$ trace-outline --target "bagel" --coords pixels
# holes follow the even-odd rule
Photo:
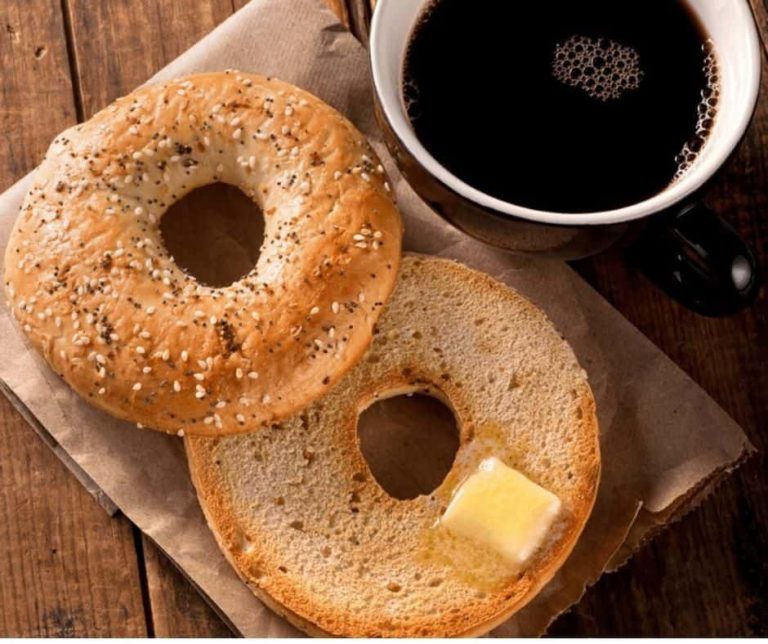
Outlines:
[[[373,343],[361,361],[330,393],[297,416],[254,435],[223,438],[186,437],[185,442],[191,474],[204,514],[225,556],[256,595],[298,627],[313,635],[376,636],[442,636],[475,635],[489,631],[522,607],[548,582],[570,553],[589,516],[596,494],[600,469],[598,431],[594,401],[587,379],[572,351],[540,310],[510,289],[487,276],[447,260],[409,256],[402,261],[398,285],[377,325]],[[455,413],[461,441],[452,469],[434,492],[408,500],[395,500],[379,486],[360,451],[356,430],[358,415],[376,400],[409,392],[425,392],[445,402]],[[559,497],[563,510],[541,547],[521,570],[511,573],[496,554],[450,536],[436,527],[457,486],[488,457],[496,457]]]
[[[168,433],[227,434],[249,431],[298,411],[330,389],[364,353],[382,307],[395,285],[403,227],[383,170],[369,144],[348,120],[317,98],[285,82],[244,73],[228,72],[196,75],[139,89],[56,138],[38,170],[6,247],[4,279],[12,313],[34,347],[80,396],[114,416]],[[194,189],[217,181],[235,185],[256,202],[265,216],[264,243],[256,267],[239,281],[221,288],[204,285],[182,270],[165,249],[158,223],[164,212],[176,201]]]

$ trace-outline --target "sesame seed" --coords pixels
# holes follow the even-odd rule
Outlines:
[[[146,310],[147,315],[152,315],[155,313],[156,309],[157,308],[153,306],[149,306]]]
[[[185,433],[184,429],[179,429],[177,432],[177,436],[180,437],[184,437]]]
[[[166,361],[170,358],[170,352],[169,350],[165,350],[162,354],[162,358],[165,362]]]
[[[146,353],[146,349],[145,348],[141,346],[137,346],[135,349],[136,353],[143,355]]]
[[[205,416],[204,423],[207,425],[213,424],[214,420],[213,416],[207,416],[206,418]]]
[[[235,373],[237,379],[242,379],[243,375],[243,372],[241,368],[237,368]]]
[[[371,178],[369,174],[365,172],[362,172],[360,175],[363,180],[367,182],[371,182]]]
[[[226,401],[218,401],[215,406],[217,409],[221,409],[225,408],[227,404]]]
[[[259,375],[257,372],[253,371],[252,371],[248,373],[248,378],[254,380],[258,379]]]
[[[200,368],[204,370],[206,369],[208,365],[207,364],[204,360],[198,360],[197,363]]]
[[[147,366],[143,367],[142,371],[144,374],[148,374],[152,371],[152,367],[150,366]]]
[[[338,302],[334,301],[331,306],[332,311],[335,315],[336,314],[339,312],[340,308],[340,306]]]
[[[142,387],[141,383],[137,382],[132,386],[133,391],[140,391]]]
[[[188,351],[184,350],[181,353],[181,359],[183,362],[187,362],[189,356]]]
[[[244,415],[239,413],[236,415],[236,419],[238,423],[243,424],[245,423],[245,419],[246,420]]]
[[[242,134],[242,129],[240,128],[238,128],[233,132],[232,137],[232,138],[236,140],[240,138]]]
[[[197,392],[196,390],[195,396],[197,399],[201,399],[205,397],[206,393],[205,391],[198,390]]]
[[[316,306],[314,306],[310,311],[310,315],[315,315],[320,312],[320,308]]]
[[[102,387],[98,390],[98,394],[100,395],[104,395],[106,393],[106,389],[103,387]]]
[[[233,127],[237,127],[240,123],[241,121],[240,117],[235,117],[230,121],[230,125]]]
[[[339,171],[335,171],[333,176],[334,180],[338,181],[343,175],[343,173]]]
[[[138,206],[134,209],[134,213],[136,216],[140,216],[144,214],[144,210],[143,207],[139,206]]]
[[[262,398],[262,404],[269,404],[271,401],[271,397],[268,395],[270,394],[264,394],[264,396]]]

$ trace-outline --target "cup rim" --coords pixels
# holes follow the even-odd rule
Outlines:
[[[696,192],[721,168],[741,141],[752,119],[758,101],[761,77],[762,49],[754,17],[747,3],[743,3],[746,37],[749,41],[752,65],[751,82],[742,110],[733,120],[733,125],[721,135],[727,141],[716,153],[701,160],[680,180],[654,196],[631,205],[616,209],[583,213],[557,212],[529,208],[499,199],[477,189],[456,176],[435,159],[417,138],[403,110],[399,87],[394,96],[384,86],[382,75],[383,54],[380,50],[380,44],[386,36],[386,28],[383,23],[386,6],[402,0],[379,0],[373,14],[369,40],[369,55],[373,86],[384,116],[399,141],[406,149],[430,174],[444,185],[467,200],[487,209],[506,215],[540,223],[558,225],[599,225],[624,223],[669,209]]]

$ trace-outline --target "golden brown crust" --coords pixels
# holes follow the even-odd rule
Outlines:
[[[251,74],[229,72],[197,75],[139,89],[54,140],[26,198],[7,247],[4,278],[12,312],[33,345],[81,396],[115,416],[163,431],[213,435],[245,432],[294,413],[330,389],[364,352],[381,309],[395,284],[403,228],[382,169],[369,145],[349,121],[315,97],[291,85]],[[256,268],[244,278],[225,288],[206,287],[181,270],[163,248],[158,222],[164,210],[192,189],[217,181],[236,184],[260,206],[266,219],[265,242]]]
[[[571,552],[594,505],[600,470],[598,431],[593,395],[572,352],[540,310],[513,291],[489,277],[446,260],[406,257],[402,263],[400,282],[378,325],[373,344],[358,365],[326,396],[298,416],[256,436],[219,439],[189,438],[185,441],[192,477],[207,519],[224,554],[253,591],[278,613],[308,633],[356,636],[474,636],[488,631],[522,608],[549,581]],[[560,496],[565,512],[550,540],[522,573],[493,580],[473,578],[462,566],[465,562],[433,528],[457,484],[488,455],[495,455]],[[356,425],[359,412],[379,397],[424,390],[451,405],[461,430],[461,446],[451,472],[433,494],[401,502],[388,496],[375,481],[357,445]]]

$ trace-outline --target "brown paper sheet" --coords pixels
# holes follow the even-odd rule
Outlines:
[[[591,381],[598,403],[604,469],[596,507],[581,540],[562,570],[532,603],[494,633],[498,635],[533,635],[542,633],[556,616],[575,602],[604,571],[621,565],[644,540],[698,503],[719,478],[736,466],[753,449],[740,429],[715,402],[564,263],[516,259],[468,239],[432,214],[402,181],[394,180],[406,225],[406,249],[451,257],[487,272],[522,292],[542,307],[573,346]],[[256,600],[225,562],[206,526],[189,479],[181,441],[119,422],[85,404],[28,348],[4,305],[0,305],[0,377],[41,434],[49,433],[51,445],[94,493],[100,494],[105,505],[112,503],[159,545],[239,632],[249,636],[288,636],[297,632]],[[317,0],[254,0],[156,76],[158,80],[192,72],[233,68],[273,75],[307,88],[349,116],[386,156],[373,119],[366,54],[361,46]],[[0,197],[0,252],[4,247],[28,182],[27,177]]]

